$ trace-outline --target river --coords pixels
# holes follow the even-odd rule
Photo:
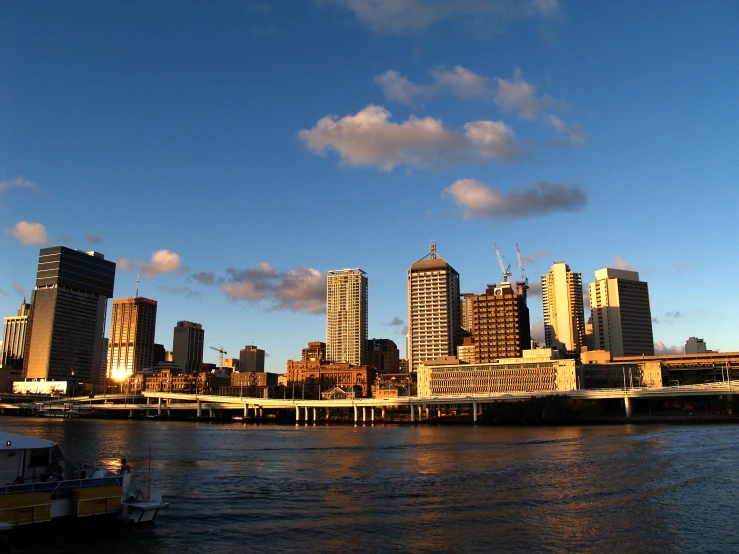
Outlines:
[[[527,427],[436,426],[294,426],[122,420],[60,420],[2,417],[0,423],[5,430],[56,440],[69,456],[117,468],[119,458],[126,456],[135,473],[146,476],[148,446],[152,447],[152,479],[172,505],[152,527],[99,532],[94,528],[72,537],[40,533],[16,543],[18,551],[138,553],[191,552],[309,552],[345,550],[371,552],[513,551],[735,551],[739,538],[736,522],[738,427],[730,425]]]

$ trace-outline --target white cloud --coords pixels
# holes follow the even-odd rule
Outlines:
[[[558,183],[539,182],[519,191],[513,191],[506,194],[490,188],[475,179],[463,179],[457,181],[445,190],[462,209],[465,218],[493,218],[497,217],[506,218],[517,218],[541,215],[559,211],[574,211],[586,205],[587,195],[577,186]]]
[[[26,221],[20,221],[12,228],[5,229],[5,234],[9,234],[22,244],[26,245],[45,244],[48,242],[48,234],[44,225],[39,223],[30,223]]]
[[[434,94],[434,87],[428,86],[416,85],[407,78],[396,71],[389,70],[377,76],[373,79],[382,89],[383,93],[388,100],[397,102],[411,106],[415,104],[416,98]]]
[[[634,271],[634,267],[628,262],[619,256],[614,256],[614,268],[616,269]]]
[[[488,78],[481,76],[462,66],[457,65],[450,71],[443,68],[438,68],[432,72],[432,76],[438,85],[450,89],[452,93],[463,98],[468,97],[485,97],[492,94],[491,82]]]
[[[665,345],[662,341],[658,341],[654,343],[654,347],[655,355],[683,354],[684,354],[684,346],[678,346],[674,345],[670,346]]]
[[[409,32],[419,32],[440,21],[450,19],[460,19],[473,22],[482,17],[489,17],[494,22],[504,22],[521,18],[550,18],[558,13],[558,2],[554,0],[338,0],[315,0],[319,6],[327,5],[340,7],[351,11],[358,20],[376,32],[398,34]]]
[[[331,150],[337,152],[344,164],[356,166],[376,166],[388,172],[399,165],[421,168],[443,166],[471,159],[491,158],[510,159],[516,155],[517,146],[513,132],[503,122],[481,121],[465,124],[465,136],[445,127],[441,121],[430,117],[420,118],[413,116],[401,123],[390,122],[391,113],[383,107],[370,105],[356,114],[343,117],[327,116],[320,119],[312,129],[302,130],[297,134],[308,149],[317,154],[323,154]]]
[[[497,79],[497,88],[494,100],[505,112],[513,112],[523,119],[537,119],[544,108],[541,101],[536,97],[536,87],[524,79],[520,69],[515,69],[513,82],[500,78]]]
[[[583,128],[577,124],[569,124],[563,121],[557,116],[553,114],[549,114],[548,120],[555,129],[567,135],[567,140],[572,143],[583,143],[585,140],[585,134]]]
[[[299,267],[284,271],[278,271],[263,261],[254,268],[250,268],[242,270],[231,268],[227,269],[227,283],[222,284],[222,288],[229,298],[235,301],[242,301],[265,305],[268,310],[286,310],[318,314],[325,312],[326,288],[325,276],[318,270],[311,268]]]
[[[32,188],[36,186],[35,183],[28,180],[23,176],[19,176],[14,179],[6,181],[0,181],[0,195],[1,195],[12,189],[18,188],[22,189],[27,188]]]
[[[123,258],[116,261],[117,269],[128,272],[138,268],[144,277],[154,277],[161,274],[177,272],[182,270],[181,263],[181,257],[176,253],[166,249],[161,249],[152,253],[150,262],[145,262],[139,259],[131,259]]]

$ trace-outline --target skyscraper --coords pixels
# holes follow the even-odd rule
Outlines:
[[[174,329],[172,362],[188,373],[199,373],[202,367],[204,347],[204,331],[201,324],[188,321],[178,321]]]
[[[380,338],[378,339],[370,339],[368,342],[368,365],[372,367],[379,373],[399,373],[399,350],[395,342],[390,339]]]
[[[549,273],[541,277],[544,318],[545,342],[547,347],[554,347],[564,351],[580,352],[585,343],[585,325],[581,274],[572,272],[566,262],[559,262],[552,265]]]
[[[654,355],[654,349],[651,312],[649,298],[648,284],[639,280],[639,272],[607,268],[595,271],[596,282],[590,284],[590,306],[593,319],[593,337],[595,349],[610,351],[612,357],[627,356]]]
[[[73,377],[77,381],[99,384],[107,299],[113,296],[116,263],[104,259],[103,254],[94,251],[85,252],[63,247],[49,247],[40,250],[36,286],[32,297],[28,325],[29,329],[24,360],[23,377],[30,379],[65,380]]]
[[[146,297],[114,299],[111,318],[108,354],[108,367],[107,376],[114,379],[121,380],[153,365],[155,329],[156,325],[157,302]]]
[[[409,372],[415,372],[419,363],[456,354],[456,348],[461,342],[460,285],[458,272],[443,259],[437,256],[436,244],[432,242],[430,254],[410,267],[408,271],[408,322],[407,351]]]
[[[521,357],[524,350],[528,350],[530,346],[530,323],[525,291],[514,291],[510,282],[504,281],[499,286],[489,285],[484,295],[476,296],[472,301],[473,317],[474,355],[475,363],[488,363],[496,361],[500,358]]]
[[[247,345],[245,348],[240,350],[239,364],[239,372],[264,372],[265,364],[265,351],[253,345]]]
[[[326,354],[328,362],[339,363],[347,363],[359,366],[366,364],[367,356],[368,321],[368,280],[365,272],[360,269],[342,269],[344,270],[329,271],[327,277],[326,336]]]
[[[22,370],[27,332],[28,315],[30,310],[30,304],[26,303],[25,298],[16,316],[4,317],[4,328],[3,335],[2,352],[0,360],[0,365],[4,369]]]
[[[470,332],[472,331],[472,322],[473,316],[472,305],[472,301],[477,295],[473,293],[462,293],[460,297],[461,323],[461,328]]]

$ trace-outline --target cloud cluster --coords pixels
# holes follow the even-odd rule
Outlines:
[[[402,335],[406,335],[408,331],[408,328],[404,320],[397,316],[395,316],[391,321],[381,324],[384,326],[393,328],[394,332]]]
[[[194,290],[188,286],[184,286],[170,287],[159,285],[156,289],[176,295],[183,296],[187,299],[195,299],[200,297],[200,292]]]
[[[628,262],[620,256],[616,255],[618,256],[614,256],[614,268],[621,270],[636,271],[633,265]]]
[[[181,263],[181,257],[176,253],[166,249],[161,249],[152,253],[150,262],[145,262],[139,259],[131,259],[123,258],[116,261],[117,268],[123,271],[132,271],[137,268],[144,277],[154,277],[161,274],[178,272],[182,270]]]
[[[675,345],[669,346],[665,345],[662,341],[658,341],[654,343],[654,347],[655,355],[683,354],[684,354],[684,347]]]
[[[459,133],[444,126],[442,121],[429,117],[419,118],[412,116],[401,124],[390,121],[391,113],[382,106],[369,105],[357,113],[340,118],[333,116],[326,116],[320,119],[313,128],[299,131],[298,136],[309,150],[322,155],[329,151],[336,151],[344,164],[356,166],[376,166],[388,172],[399,165],[421,168],[444,166],[469,160],[498,159],[511,159],[516,157],[519,148],[514,132],[502,122],[492,121],[477,121],[465,124],[463,133]]]
[[[20,283],[16,282],[13,282],[12,286],[14,290],[20,297],[27,298],[29,297],[29,291],[23,287]]]
[[[6,181],[0,181],[0,195],[5,193],[12,189],[17,189],[33,188],[37,185],[31,181],[22,176],[19,176],[13,179]]]
[[[421,99],[430,97],[445,91],[461,98],[478,98],[492,100],[503,112],[516,115],[519,119],[544,122],[559,132],[562,140],[573,143],[581,143],[585,141],[585,133],[581,126],[565,122],[557,113],[569,110],[570,106],[545,94],[541,96],[533,84],[525,79],[521,70],[517,68],[512,79],[490,78],[480,75],[467,68],[457,65],[453,69],[439,68],[431,71],[432,82],[424,85],[414,83],[409,79],[395,70],[390,70],[377,76],[374,81],[381,87],[386,99],[413,106]]]
[[[299,267],[284,271],[277,271],[264,261],[252,268],[243,269],[227,268],[226,282],[221,287],[230,299],[265,305],[270,310],[286,310],[319,314],[325,312],[326,292],[326,277],[318,269]]]
[[[356,19],[378,33],[400,34],[408,32],[419,32],[438,22],[453,19],[460,19],[467,22],[473,22],[482,17],[489,17],[494,22],[502,23],[523,18],[538,18],[545,19],[555,17],[559,10],[558,0],[378,0],[315,0],[319,6],[334,6],[351,11]]]
[[[6,229],[4,233],[10,235],[23,245],[42,245],[48,243],[48,234],[44,225],[39,223],[32,223],[25,221],[19,221],[14,227]]]
[[[201,284],[208,285],[213,285],[218,282],[222,282],[224,278],[218,278],[213,271],[201,271],[201,272],[192,273],[191,277]]]
[[[553,212],[572,211],[585,207],[588,198],[584,191],[577,186],[559,183],[539,182],[520,190],[515,190],[506,194],[488,187],[475,179],[460,179],[444,190],[463,211],[463,217],[468,218],[521,218],[548,214]]]
[[[99,244],[103,242],[103,239],[97,236],[92,233],[88,232],[84,233],[84,238],[89,242],[93,244]]]

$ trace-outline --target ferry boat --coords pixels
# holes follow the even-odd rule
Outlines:
[[[124,471],[122,475],[84,463],[67,459],[62,450],[55,442],[8,432],[0,432],[0,531],[13,529],[17,527],[42,523],[65,517],[97,519],[104,516],[117,517],[122,520],[135,523],[152,522],[160,510],[168,508],[169,503],[163,501],[161,493],[151,486],[150,480],[132,476],[130,471]]]

